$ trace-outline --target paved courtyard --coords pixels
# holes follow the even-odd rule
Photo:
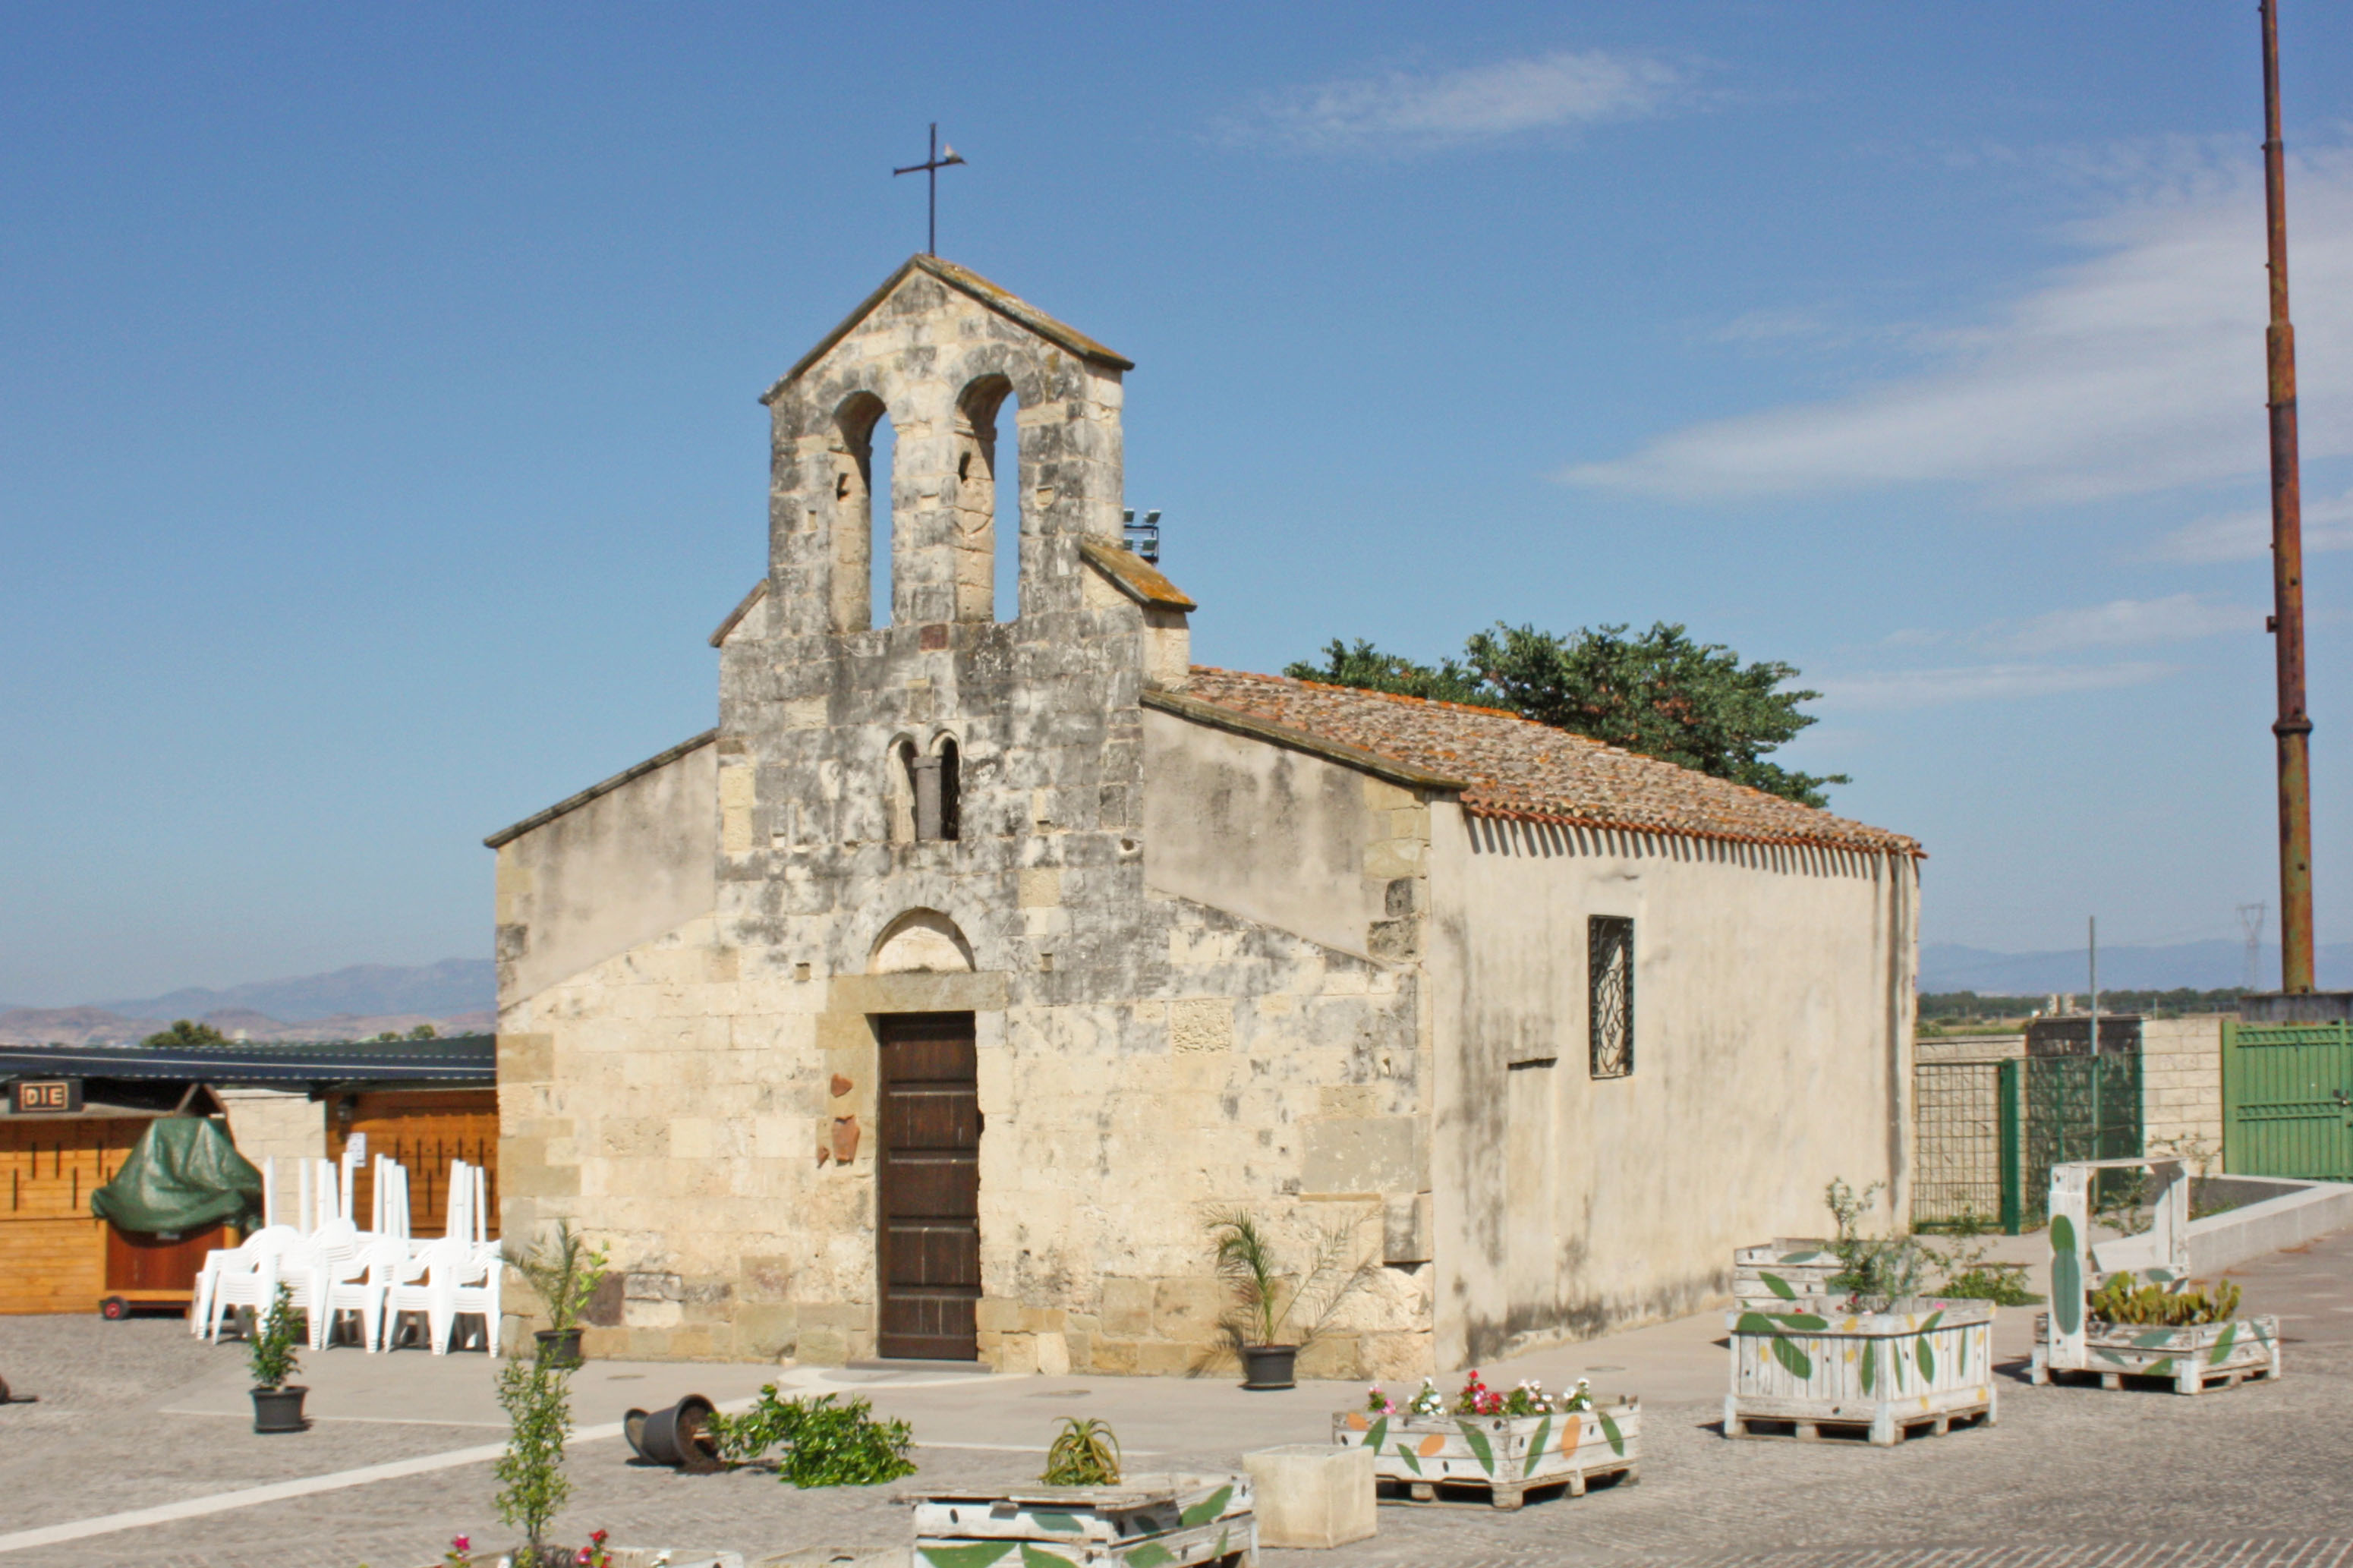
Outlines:
[[[2287,1379],[2202,1396],[2028,1386],[2021,1366],[2031,1312],[2005,1311],[1996,1342],[2010,1357],[1998,1428],[1915,1440],[1894,1450],[1722,1438],[1720,1316],[1703,1316],[1482,1369],[1492,1384],[1590,1373],[1598,1389],[1644,1396],[1642,1482],[1498,1514],[1483,1508],[1383,1508],[1379,1537],[1331,1553],[1267,1552],[1269,1564],[1786,1564],[1789,1568],[2167,1568],[2353,1563],[2353,1232],[2236,1268],[2251,1310],[2282,1315]],[[39,1400],[0,1411],[0,1568],[425,1565],[459,1531],[486,1544],[512,1538],[492,1514],[490,1457],[502,1437],[486,1357],[330,1352],[308,1360],[314,1427],[294,1437],[253,1435],[238,1349],[201,1345],[168,1319],[111,1324],[90,1318],[0,1318],[0,1377]],[[575,1501],[558,1532],[575,1539],[601,1524],[617,1543],[734,1550],[751,1563],[792,1549],[902,1547],[910,1537],[902,1493],[926,1485],[998,1485],[1033,1479],[1054,1422],[1065,1413],[1104,1416],[1129,1447],[1130,1471],[1233,1467],[1242,1449],[1326,1438],[1330,1412],[1360,1397],[1353,1384],[1248,1395],[1222,1381],[1005,1378],[935,1371],[849,1372],[596,1363],[575,1378]],[[808,1389],[856,1390],[915,1425],[921,1475],[897,1486],[799,1493],[756,1471],[689,1478],[635,1464],[611,1427],[628,1405],[657,1407],[689,1391],[734,1400],[776,1376]]]

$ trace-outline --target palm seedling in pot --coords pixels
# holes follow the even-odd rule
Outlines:
[[[546,1306],[550,1328],[535,1331],[539,1356],[567,1367],[580,1365],[580,1321],[598,1287],[611,1272],[604,1247],[590,1245],[565,1221],[559,1221],[550,1236],[528,1252],[510,1252],[508,1259]]]
[[[1217,1212],[1208,1219],[1219,1276],[1226,1282],[1234,1301],[1221,1326],[1243,1364],[1246,1388],[1257,1391],[1294,1387],[1296,1356],[1322,1333],[1345,1299],[1368,1280],[1376,1266],[1368,1261],[1351,1268],[1347,1261],[1354,1249],[1354,1240],[1344,1228],[1322,1232],[1304,1269],[1288,1264],[1259,1219],[1244,1210]]]

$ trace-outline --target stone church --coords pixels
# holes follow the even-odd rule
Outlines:
[[[1887,1181],[1905,1213],[1919,849],[1912,839],[1500,713],[1193,665],[1190,597],[1123,543],[1123,356],[965,268],[915,256],[775,384],[766,573],[719,627],[718,725],[495,835],[502,1225],[514,1239],[566,1217],[607,1246],[621,1276],[591,1310],[590,1354],[833,1363],[876,1357],[974,1360],[1001,1372],[1181,1373],[1216,1361],[1225,1297],[1213,1272],[1207,1215],[1249,1210],[1298,1258],[1337,1235],[1367,1275],[1302,1363],[1303,1374],[1401,1379],[1720,1301],[1735,1246],[1821,1228],[1824,1183]],[[1018,604],[993,600],[998,532],[1018,534]],[[876,428],[894,431],[889,494],[874,495]],[[888,605],[870,603],[874,552],[888,551]]]

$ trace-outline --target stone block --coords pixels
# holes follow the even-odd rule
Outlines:
[[[1359,1339],[1352,1333],[1325,1332],[1301,1349],[1297,1358],[1296,1373],[1301,1379],[1314,1381],[1359,1381],[1364,1377],[1365,1363]]]
[[[1117,1375],[1133,1375],[1138,1372],[1139,1347],[1136,1342],[1130,1340],[1111,1340],[1098,1337],[1092,1342],[1087,1365],[1082,1370]]]
[[[1364,876],[1382,879],[1419,877],[1425,873],[1428,861],[1428,842],[1419,839],[1387,839],[1366,846],[1362,868]]]
[[[1390,1264],[1428,1262],[1434,1257],[1431,1194],[1388,1194],[1383,1200],[1384,1261]]]
[[[1169,1037],[1172,1048],[1179,1052],[1220,1051],[1232,1048],[1234,1003],[1228,997],[1184,999],[1169,1005]]]
[[[1144,1376],[1176,1376],[1193,1371],[1195,1356],[1194,1349],[1185,1344],[1162,1342],[1146,1342],[1139,1346],[1136,1371]]]
[[[795,1358],[800,1364],[815,1366],[838,1366],[845,1364],[850,1358],[849,1335],[837,1330],[818,1327],[804,1329],[799,1334],[795,1349]]]
[[[1377,1534],[1376,1471],[1373,1451],[1363,1446],[1292,1445],[1246,1453],[1243,1463],[1251,1479],[1260,1545],[1264,1548],[1328,1550]]]
[[[1101,1321],[1105,1333],[1131,1338],[1151,1332],[1155,1289],[1151,1280],[1114,1278],[1103,1279]]]
[[[1038,1370],[1041,1375],[1059,1376],[1068,1375],[1071,1368],[1068,1342],[1064,1335],[1059,1332],[1042,1332],[1033,1336],[1035,1342],[1035,1358]]]
[[[1303,1184],[1306,1191],[1333,1194],[1416,1192],[1428,1188],[1427,1123],[1419,1117],[1326,1119],[1310,1123],[1306,1129]]]
[[[1220,1319],[1229,1305],[1229,1294],[1220,1281],[1213,1277],[1192,1279],[1165,1279],[1155,1283],[1153,1322],[1155,1337],[1174,1341],[1208,1341],[1216,1334]]]
[[[1001,1332],[1018,1330],[1022,1312],[1021,1303],[1009,1298],[984,1297],[976,1306],[976,1327],[983,1331]]]
[[[554,1036],[551,1033],[502,1033],[497,1037],[496,1047],[498,1077],[501,1084],[546,1081],[554,1078]]]

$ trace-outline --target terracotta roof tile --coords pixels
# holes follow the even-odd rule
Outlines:
[[[1917,840],[1683,767],[1634,753],[1499,710],[1199,666],[1192,668],[1187,698],[1311,736],[1468,782],[1460,799],[1473,813],[1592,826],[1769,844],[1804,844],[1862,851],[1922,856]]]

